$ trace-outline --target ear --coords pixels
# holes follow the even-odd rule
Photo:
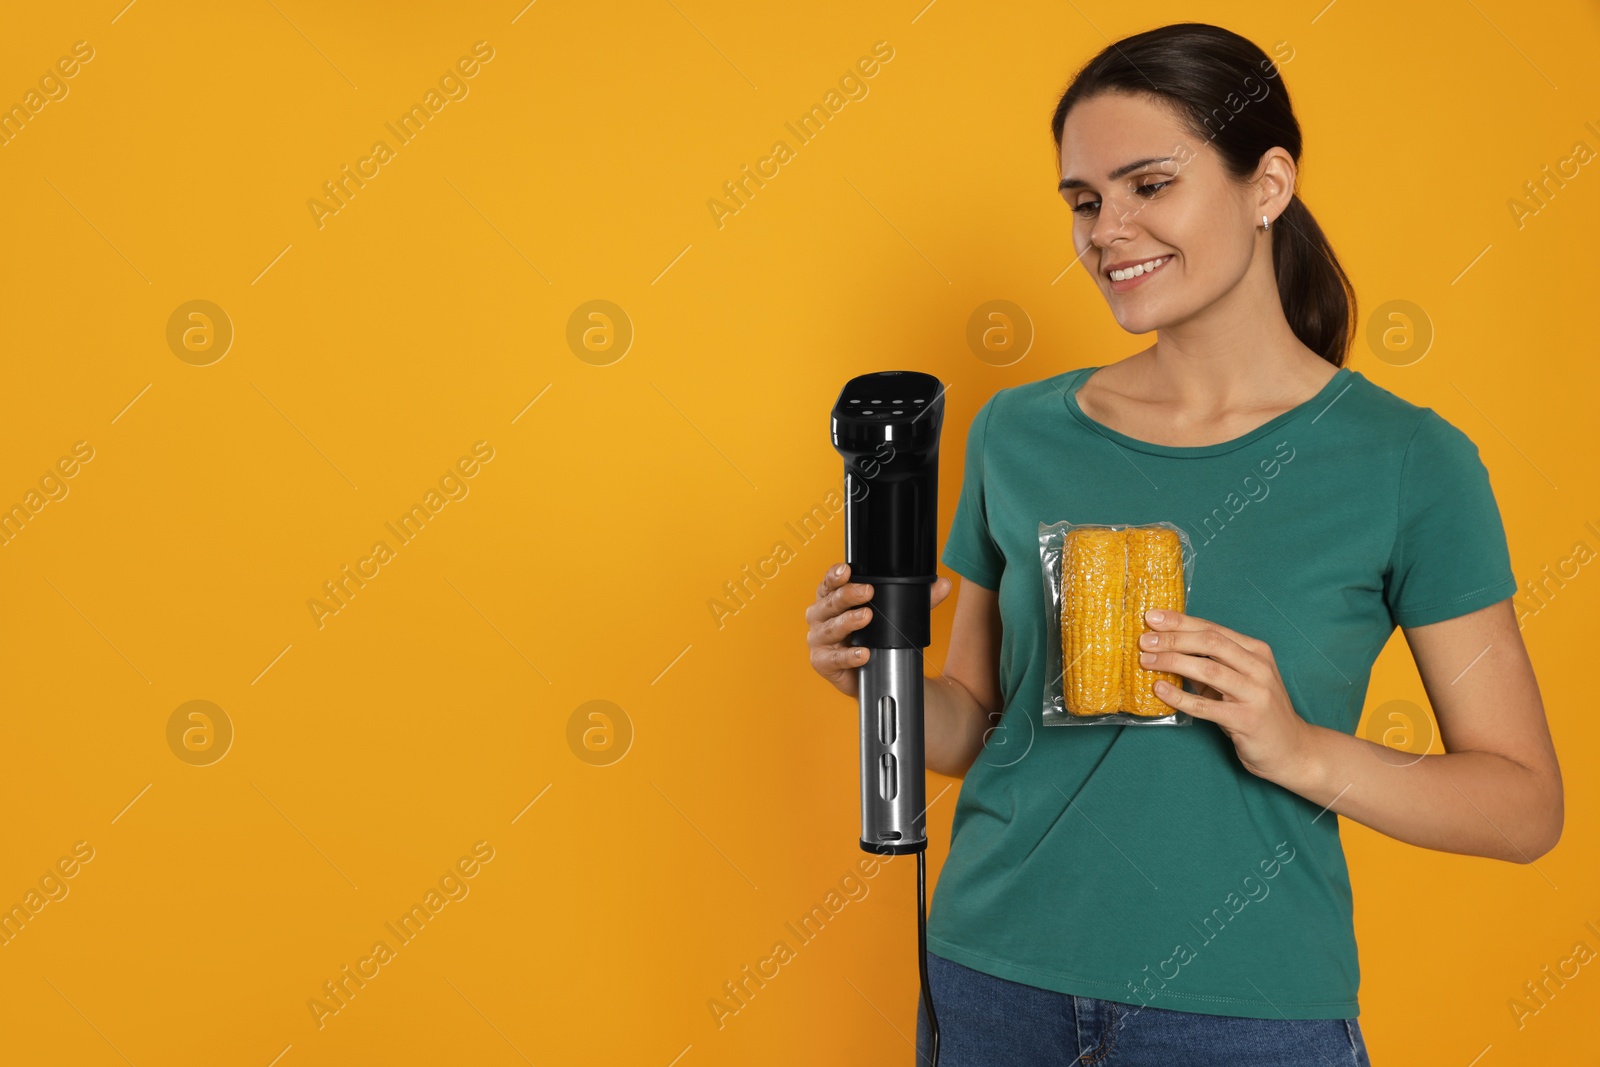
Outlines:
[[[1285,211],[1294,195],[1297,169],[1294,159],[1283,148],[1275,147],[1264,153],[1258,165],[1253,181],[1257,188],[1259,197],[1257,214],[1263,214],[1275,219]]]

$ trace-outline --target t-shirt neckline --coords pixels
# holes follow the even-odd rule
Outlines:
[[[1310,412],[1314,412],[1313,421],[1349,383],[1351,376],[1358,373],[1347,367],[1338,367],[1325,385],[1314,396],[1239,437],[1203,446],[1170,446],[1144,441],[1124,434],[1091,418],[1079,406],[1076,394],[1083,381],[1101,366],[1090,366],[1069,372],[1062,395],[1070,413],[1089,429],[1127,448],[1154,455],[1178,458],[1200,458],[1228,453],[1249,444]]]

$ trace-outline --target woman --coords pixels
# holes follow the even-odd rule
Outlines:
[[[1430,408],[1414,406],[1344,366],[1355,312],[1349,282],[1294,188],[1302,138],[1279,73],[1256,45],[1219,27],[1188,23],[1138,34],[1106,48],[1076,75],[1051,120],[1079,259],[1124,329],[1158,339],[1132,357],[1001,390],[978,409],[968,435],[962,490],[941,562],[962,575],[945,673],[926,682],[927,766],[964,780],[928,924],[929,969],[944,1066],[1003,1064],[1368,1064],[1356,999],[1359,971],[1338,815],[1424,848],[1530,863],[1555,846],[1563,821],[1562,779],[1510,598],[1517,588],[1494,495],[1473,442]],[[1195,717],[1187,726],[1043,728],[1040,718],[1049,625],[1038,552],[1039,522],[1179,524],[1188,532],[1194,565],[1186,612],[1150,616],[1143,665],[1187,680],[1161,700]],[[1355,736],[1374,659],[1400,625],[1434,708],[1446,754],[1407,756]],[[846,642],[870,617],[871,588],[850,583],[842,563],[825,577],[807,614],[812,666],[852,698],[867,651]],[[919,1010],[919,1051],[928,1054],[927,1015]],[[936,606],[952,588],[942,576],[932,590]]]

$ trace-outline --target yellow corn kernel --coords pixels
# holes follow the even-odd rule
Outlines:
[[[1124,654],[1121,646],[1125,636],[1124,603],[1127,563],[1125,531],[1089,527],[1069,530],[1062,551],[1062,633],[1064,680],[1063,695],[1068,713],[1075,715],[1099,715],[1119,711],[1123,697]]]
[[[1177,531],[1163,527],[1127,528],[1127,583],[1125,597],[1125,638],[1122,643],[1124,658],[1122,706],[1126,712],[1155,718],[1173,713],[1174,709],[1153,692],[1153,684],[1160,679],[1181,688],[1182,677],[1172,672],[1146,669],[1140,665],[1140,636],[1149,631],[1144,612],[1156,609],[1185,611],[1185,597],[1182,547]]]

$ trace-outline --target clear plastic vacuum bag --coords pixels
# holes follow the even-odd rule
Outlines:
[[[1147,669],[1139,664],[1139,637],[1150,630],[1144,613],[1157,608],[1185,612],[1195,559],[1185,530],[1169,521],[1142,525],[1061,523],[1039,524],[1040,558],[1050,621],[1042,715],[1044,725],[1186,725],[1194,718],[1164,702],[1151,688],[1159,679],[1184,689],[1186,679],[1174,673]]]

